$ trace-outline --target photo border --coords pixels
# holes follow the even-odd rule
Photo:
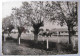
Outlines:
[[[56,56],[80,56],[80,43],[79,45],[80,41],[80,15],[79,17],[80,13],[80,0],[1,0],[0,3],[1,8],[0,6],[0,13],[1,11],[0,16],[0,56],[13,56],[11,55],[3,55],[2,52],[2,10],[3,12],[2,8],[2,4],[3,2],[7,2],[20,1],[77,1],[78,3],[78,54],[71,54],[59,55],[53,55]],[[38,56],[46,56],[44,55],[35,55]],[[21,56],[28,56],[26,55],[20,55]],[[28,55],[30,56],[36,56],[34,55]],[[46,55],[49,56],[54,56],[52,55]],[[16,55],[16,56],[20,56],[18,55]]]

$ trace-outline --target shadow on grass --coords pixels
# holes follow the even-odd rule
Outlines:
[[[61,50],[64,51],[74,54],[78,53],[78,46],[77,44],[75,50],[72,50],[72,45],[67,43],[60,43],[61,47]]]
[[[54,50],[52,49],[56,49],[56,43],[54,42],[49,42],[49,48],[47,50],[46,45],[46,41],[38,41],[37,45],[34,40],[27,40],[21,39],[21,44],[24,44],[26,47],[38,49],[49,51]],[[11,40],[15,42],[16,43],[18,43],[17,39],[11,38],[13,37],[9,37],[5,39],[8,41],[12,41]]]
[[[78,53],[78,50],[74,51],[71,51],[71,45],[70,45],[66,43],[61,43],[57,44],[56,42],[49,42],[49,49],[46,48],[46,41],[42,42],[44,41],[38,41],[37,45],[34,41],[35,40],[27,40],[21,39],[21,44],[19,45],[23,45],[27,47],[32,48],[43,50],[48,51],[53,51],[58,52],[59,49],[60,53],[62,51],[65,53],[70,53],[74,54]],[[12,38],[8,37],[8,38],[5,39],[7,40],[15,42],[13,43],[18,43],[17,40],[17,39]]]
[[[50,51],[54,49],[56,49],[56,43],[52,42],[49,42],[49,49],[46,48],[46,41],[38,41],[38,43],[35,43],[34,40],[21,40],[21,43],[24,44],[24,43],[28,45],[27,47],[39,49],[41,49],[45,50]]]

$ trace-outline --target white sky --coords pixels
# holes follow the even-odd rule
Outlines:
[[[2,5],[2,18],[3,18],[10,15],[12,12],[12,8],[16,8],[15,7],[19,8],[22,4],[22,2],[20,1],[16,2],[18,1],[14,2],[16,1],[12,2],[3,2]]]
[[[12,11],[12,7],[13,8],[17,7],[18,9],[22,4],[22,2],[20,1],[17,2],[17,1],[12,2],[14,1],[10,2],[3,2],[2,5],[2,18],[6,18],[4,17],[11,15]],[[44,27],[47,28],[51,29],[56,28],[65,28],[67,26],[62,27],[58,25],[57,27],[57,24],[53,25],[52,23],[46,23]]]

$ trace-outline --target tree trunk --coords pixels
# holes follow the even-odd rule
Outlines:
[[[72,39],[72,50],[75,51],[75,39],[72,35],[71,39],[72,37],[71,41]]]
[[[68,27],[69,39],[69,44],[71,44],[71,38],[70,27]]]
[[[5,36],[4,38],[4,33],[2,33],[2,39],[4,43],[6,40]]]
[[[20,46],[20,38],[21,34],[18,34],[18,43]]]
[[[38,34],[34,34],[34,39],[35,43],[38,43]]]
[[[46,48],[48,49],[49,48],[49,44],[48,39],[47,37],[46,44]]]
[[[72,27],[71,30],[69,26],[68,28],[69,36],[69,44],[72,52],[73,48],[72,36],[72,32],[70,32],[74,29]]]
[[[8,37],[10,37],[10,33],[8,31]]]
[[[20,36],[18,39],[18,43],[20,46]]]

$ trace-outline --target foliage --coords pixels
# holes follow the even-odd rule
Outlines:
[[[2,23],[2,29],[5,29],[10,28],[8,27],[13,25],[13,20],[12,15],[10,16],[5,17],[7,18],[3,18]]]

